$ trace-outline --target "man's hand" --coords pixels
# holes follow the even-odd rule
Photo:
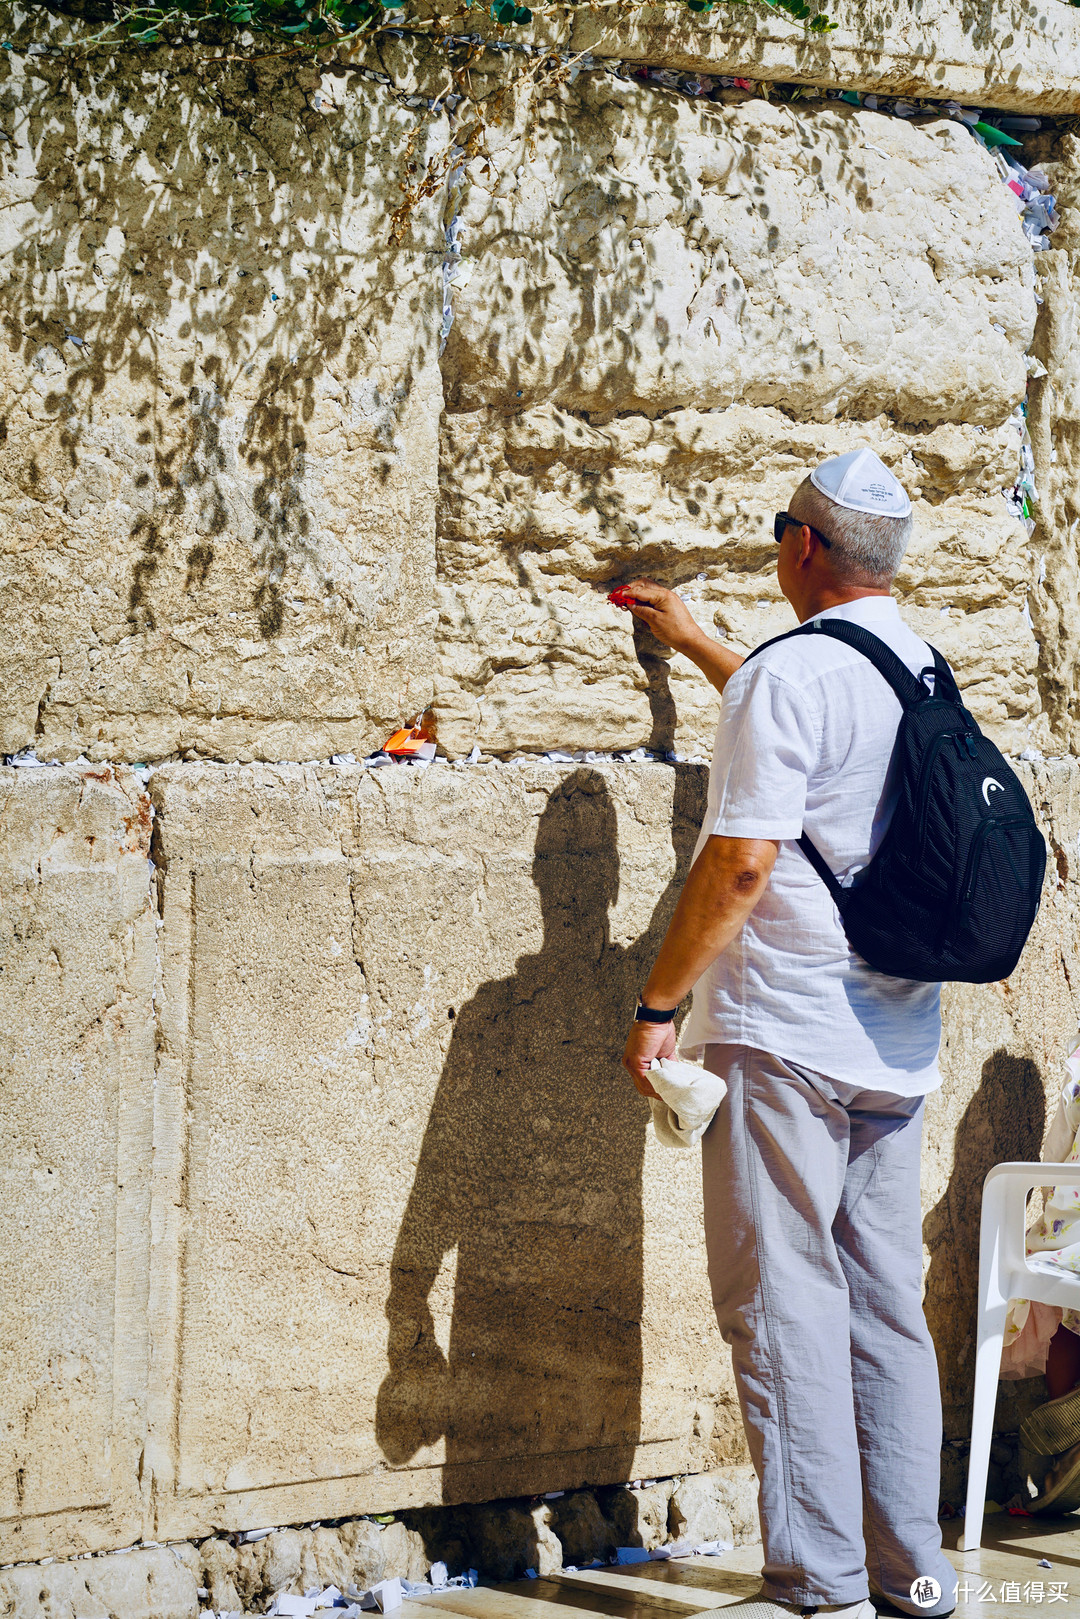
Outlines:
[[[657,638],[677,651],[687,653],[689,649],[708,639],[697,624],[685,603],[673,590],[646,580],[630,581],[625,590],[636,599],[629,609],[634,616],[644,622]]]
[[[655,1024],[643,1022],[634,1022],[631,1027],[622,1059],[622,1063],[631,1077],[637,1090],[644,1098],[657,1097],[657,1093],[646,1076],[653,1060],[673,1056],[676,1049],[676,1037],[673,1023]]]
[[[744,660],[742,656],[723,646],[697,624],[685,603],[675,591],[647,580],[637,579],[629,583],[624,589],[636,599],[630,611],[648,627],[657,638],[694,662],[714,687],[722,692],[727,681]]]

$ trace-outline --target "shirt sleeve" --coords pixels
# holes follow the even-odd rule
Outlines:
[[[713,757],[708,808],[703,829],[708,835],[783,840],[796,839],[802,834],[808,781],[820,751],[818,729],[804,696],[795,686],[773,674],[765,664],[756,664],[744,675],[738,671],[725,690]]]

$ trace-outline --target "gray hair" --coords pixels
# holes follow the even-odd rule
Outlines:
[[[912,514],[902,518],[866,513],[839,506],[815,487],[807,476],[789,500],[788,509],[792,517],[816,529],[833,542],[826,555],[833,572],[843,583],[879,587],[888,585],[896,575],[911,538],[913,526]]]

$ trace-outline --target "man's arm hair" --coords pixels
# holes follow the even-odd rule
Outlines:
[[[645,1004],[662,1008],[678,1005],[700,977],[740,931],[766,889],[780,846],[775,840],[738,838],[710,835],[690,871],[668,930],[642,995]]]
[[[644,1005],[663,1011],[677,1006],[705,971],[739,932],[766,888],[780,845],[774,840],[736,838],[714,835],[708,838],[690,872],[649,978],[640,995]],[[676,1046],[672,1024],[634,1023],[623,1054],[623,1063],[642,1095],[656,1095],[646,1077],[653,1058],[672,1055]]]
[[[634,580],[625,588],[635,599],[631,610],[635,617],[647,625],[657,639],[689,658],[699,668],[718,691],[723,692],[728,679],[745,661],[743,655],[730,650],[701,629],[682,600],[674,591],[646,580]]]

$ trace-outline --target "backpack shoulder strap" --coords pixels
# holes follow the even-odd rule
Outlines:
[[[868,659],[891,687],[905,710],[910,710],[929,696],[926,685],[914,675],[881,639],[861,626],[842,620],[820,620],[811,620],[795,629],[764,643],[748,654],[748,660],[773,645],[797,635],[826,634],[849,645]],[[804,831],[797,841],[798,846],[828,890],[841,913],[847,895],[818,849]],[[960,698],[952,673],[941,654],[931,647],[939,691],[943,683]]]
[[[935,684],[935,694],[962,706],[963,700],[950,666],[940,652],[930,645],[936,679]]]
[[[842,913],[845,891],[820,852],[807,834],[803,832],[797,840],[797,845],[825,885],[838,908]]]
[[[910,709],[930,696],[924,684],[916,678],[902,661],[880,638],[861,626],[844,620],[814,619],[785,634],[771,639],[748,654],[748,659],[781,641],[800,635],[824,634],[847,644],[867,658],[891,687],[904,709]],[[934,652],[935,668],[943,666],[951,683],[952,675],[940,654]]]

